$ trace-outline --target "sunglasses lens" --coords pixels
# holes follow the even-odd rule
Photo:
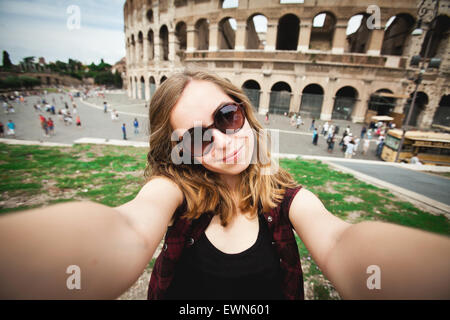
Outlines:
[[[219,109],[217,113],[216,112],[215,123],[217,128],[224,133],[233,133],[229,131],[236,131],[242,128],[245,122],[245,118],[241,107],[236,105],[230,104],[231,105],[226,105]]]
[[[197,128],[192,128],[185,133],[183,137],[183,144],[186,151],[190,152],[192,156],[200,156],[204,155],[209,152],[211,148],[213,139],[212,135],[212,131],[205,128],[199,127],[195,127]]]

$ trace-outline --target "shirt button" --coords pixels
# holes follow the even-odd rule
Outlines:
[[[166,251],[168,247],[167,243],[164,243],[163,247],[163,251]]]
[[[190,246],[194,244],[194,239],[193,238],[189,238],[188,243],[189,247]]]
[[[276,242],[274,241],[272,241],[272,245],[275,245]]]
[[[268,216],[267,220],[269,221],[267,222],[272,222],[273,218],[270,216]]]

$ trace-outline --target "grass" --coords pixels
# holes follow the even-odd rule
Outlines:
[[[132,200],[140,189],[144,182],[143,171],[145,167],[147,150],[143,148],[90,145],[76,145],[71,148],[11,145],[0,144],[0,214],[12,213],[45,205],[77,200],[90,200],[114,207]],[[378,188],[355,179],[352,175],[335,171],[319,161],[290,160],[280,159],[280,165],[291,173],[296,181],[303,185],[318,196],[330,212],[347,221],[354,223],[370,220],[384,221],[445,235],[450,235],[450,223],[444,216],[437,216],[421,210],[409,203],[396,198],[386,189]],[[304,281],[308,290],[310,299],[339,299],[339,296],[331,284],[324,276],[300,238],[296,237],[304,273]],[[149,264],[148,268],[153,268],[154,258]]]

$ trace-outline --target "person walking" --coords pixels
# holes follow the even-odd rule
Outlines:
[[[0,120],[0,137],[4,137],[4,126],[2,122]]]
[[[107,103],[105,100],[103,104],[104,106],[104,113],[107,113]]]
[[[313,135],[313,139],[312,143],[315,145],[317,145],[318,141],[318,132],[317,128],[314,128]]]
[[[79,115],[77,115],[76,118],[76,126],[79,128],[81,128],[81,121]]]
[[[139,134],[139,123],[137,119],[138,118],[135,118],[133,123],[134,127],[134,133],[135,135]]]
[[[269,117],[269,112],[267,112],[265,116],[265,124],[270,124]]]
[[[370,144],[370,140],[368,139],[364,139],[363,150],[363,154],[366,155],[369,149]]]
[[[361,132],[360,138],[363,139],[364,139],[365,133],[366,135],[367,130],[366,126],[363,126]]]
[[[296,129],[298,129],[300,125],[304,124],[303,123],[302,119],[299,113],[296,120]]]
[[[311,122],[311,127],[310,125],[309,131],[310,131],[314,130],[315,126],[315,118],[313,118]]]
[[[329,123],[327,120],[323,126],[322,133],[324,137],[327,133],[329,128]]]
[[[48,131],[50,136],[53,136],[54,134],[54,124],[53,120],[49,117],[47,121]]]
[[[14,138],[16,137],[15,134],[15,124],[12,120],[8,120],[7,128],[8,126],[7,135],[9,136],[13,136]]]
[[[335,140],[335,134],[333,133],[328,139],[327,141],[328,145],[327,151],[329,152],[327,153],[332,153],[334,148]]]
[[[354,141],[352,140],[347,144],[345,152],[345,158],[350,159],[352,158],[354,150]]]
[[[126,126],[124,122],[121,128],[122,128],[123,138],[123,140],[127,140],[126,133]]]

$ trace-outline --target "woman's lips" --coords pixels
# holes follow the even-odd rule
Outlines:
[[[223,158],[223,161],[226,162],[229,160],[237,158],[237,156],[240,152],[242,150],[243,146],[242,145],[239,149],[228,155]]]

